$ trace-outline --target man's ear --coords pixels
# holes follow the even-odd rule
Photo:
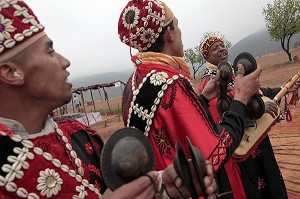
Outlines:
[[[22,85],[24,82],[24,78],[23,73],[14,63],[8,62],[10,63],[0,63],[0,81],[1,81],[7,84],[12,85]]]
[[[172,32],[170,28],[171,27],[167,27],[167,29],[165,31],[165,39],[170,42],[173,42],[174,40]]]

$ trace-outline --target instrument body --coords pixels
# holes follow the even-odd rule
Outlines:
[[[280,111],[279,106],[277,106],[278,110],[277,115],[274,119],[269,113],[264,113],[262,117],[256,120],[255,125],[254,127],[250,127],[246,129],[243,137],[238,148],[234,151],[233,157],[235,157],[237,161],[242,161],[248,158],[249,156],[256,147],[256,146],[260,144],[261,142],[265,137],[267,133],[269,128],[277,121],[280,114]],[[280,91],[272,100],[276,104],[287,92],[300,77],[300,71],[298,71],[298,73],[287,82],[287,83]],[[261,98],[265,101],[263,102],[270,101],[271,101],[271,99],[265,96]]]
[[[280,114],[280,111],[279,106],[277,106],[278,110],[277,115],[274,119],[269,113],[264,113],[261,118],[257,119],[255,123],[255,127],[250,127],[245,130],[244,134],[239,146],[235,151],[233,155],[237,160],[242,161],[248,158],[254,148],[256,148],[259,143],[264,139],[268,131],[267,131],[277,120]],[[273,101],[269,98],[264,96],[262,98],[264,102],[269,101]]]

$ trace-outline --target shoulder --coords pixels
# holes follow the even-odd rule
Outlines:
[[[71,118],[55,118],[54,120],[57,124],[59,128],[65,130],[69,132],[70,134],[75,133],[79,131],[85,131],[90,133],[88,134],[97,134],[97,132],[91,128],[81,123],[75,119]]]

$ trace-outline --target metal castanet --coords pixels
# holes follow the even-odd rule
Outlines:
[[[241,53],[235,58],[233,65],[234,72],[237,73],[239,64],[242,64],[244,68],[244,73],[243,71],[244,76],[245,76],[251,73],[257,69],[257,63],[255,59],[250,53],[245,52]],[[258,119],[261,118],[264,113],[265,109],[264,103],[260,95],[258,94],[254,94],[247,103],[247,106],[249,110],[249,113],[248,118],[253,121]]]
[[[125,127],[118,130],[111,135],[108,139],[103,148],[101,156],[101,166],[103,178],[106,184],[111,190],[115,190],[124,184],[129,182],[155,169],[155,159],[153,150],[150,142],[147,137],[144,136],[142,131],[134,128]]]
[[[246,129],[243,137],[238,148],[235,151],[233,155],[238,161],[242,161],[248,158],[251,153],[256,146],[265,138],[267,131],[278,119],[280,114],[280,111],[279,106],[277,106],[278,112],[277,116],[274,118],[268,113],[264,113],[262,117],[255,121],[256,124],[255,127],[250,127]],[[263,97],[261,98],[265,101],[272,101],[277,104],[280,99],[281,99],[300,77],[300,71],[298,71],[296,75],[293,76],[273,99],[271,99],[267,97]]]
[[[190,192],[191,196],[192,199],[198,199],[199,196],[204,196],[204,198],[207,198],[207,195],[205,191],[204,178],[206,170],[206,162],[205,158],[199,149],[193,146],[189,138],[187,137],[186,136],[186,141],[193,166],[191,167],[186,154],[181,143],[177,142],[175,147],[176,153],[174,157],[173,162],[174,168],[178,176],[179,177],[183,180],[184,184],[189,192]],[[194,185],[194,180],[198,180],[198,182],[200,185],[200,190],[196,190],[196,188]],[[193,179],[192,174],[192,172],[195,172],[197,176],[197,179]]]
[[[232,99],[231,97],[227,95],[227,87],[232,78],[233,74],[232,68],[229,62],[223,61],[225,62],[220,62],[217,67],[220,72],[219,86],[220,88],[220,95],[218,99],[216,104],[218,113],[221,115],[226,111],[229,109]]]
[[[233,76],[232,67],[234,67],[233,68],[236,74],[238,71],[238,64],[242,64],[244,68],[243,71],[244,76],[245,76],[251,73],[255,70],[257,69],[257,64],[255,58],[250,54],[246,52],[242,52],[244,53],[241,53],[235,58],[233,66],[228,62],[224,61],[219,63],[217,67],[220,72],[219,86],[220,88],[220,95],[218,99],[216,104],[218,113],[221,115],[226,111],[229,109],[232,98],[228,95],[227,94],[227,87]],[[264,103],[259,94],[256,94],[251,97],[247,103],[247,106],[249,110],[249,114],[248,117],[252,122],[250,123],[254,123],[255,120],[260,118],[263,114],[265,109]]]

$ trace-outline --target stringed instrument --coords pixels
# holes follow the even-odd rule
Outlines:
[[[280,110],[278,105],[277,107],[278,109],[278,113],[276,117],[274,118],[269,114],[268,113],[264,113],[262,117],[256,120],[256,124],[254,127],[250,127],[246,129],[243,137],[238,148],[235,151],[233,155],[238,161],[242,161],[248,158],[249,156],[256,147],[265,137],[268,131],[267,131],[278,119],[280,114]],[[277,104],[278,104],[278,102],[287,92],[300,77],[300,70],[299,70],[296,75],[294,75],[280,91],[273,99],[264,96],[264,97],[261,98],[265,101],[272,101]]]

